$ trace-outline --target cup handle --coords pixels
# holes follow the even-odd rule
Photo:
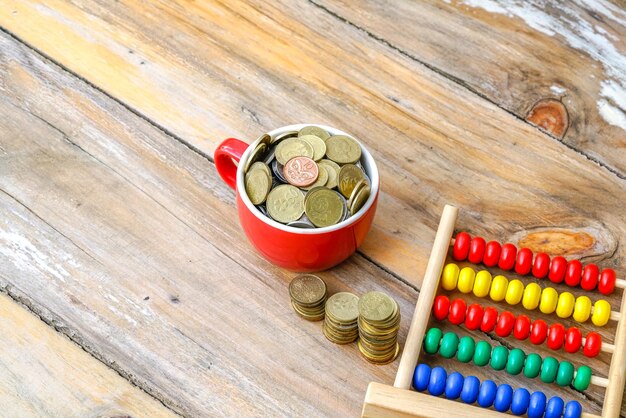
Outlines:
[[[237,165],[248,146],[248,144],[236,138],[228,138],[223,141],[216,149],[214,153],[214,162],[217,170],[220,176],[231,188],[236,189],[236,185]]]

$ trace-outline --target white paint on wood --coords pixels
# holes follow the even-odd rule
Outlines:
[[[463,4],[476,8],[480,8],[489,12],[522,19],[530,27],[549,36],[558,36],[564,39],[569,46],[587,54],[603,66],[606,78],[601,84],[600,97],[597,101],[598,110],[603,119],[608,123],[626,130],[626,53],[614,43],[620,41],[603,29],[590,23],[588,17],[579,11],[585,10],[611,20],[617,25],[626,26],[626,12],[607,2],[599,0],[595,1],[579,0],[574,1],[580,8],[568,7],[567,3],[562,5],[535,0],[528,1],[524,0],[507,1],[487,0],[464,0]],[[558,8],[560,13],[554,13],[553,8]]]

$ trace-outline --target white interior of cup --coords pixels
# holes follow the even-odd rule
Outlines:
[[[360,210],[356,214],[337,224],[331,226],[320,228],[300,228],[292,227],[282,224],[267,217],[254,206],[247,195],[245,189],[243,168],[258,140],[250,144],[242,156],[238,166],[237,175],[237,192],[240,193],[242,200],[254,215],[262,221],[274,227],[291,233],[310,234],[316,234],[334,231],[351,224],[355,222],[363,216],[369,209],[372,205],[379,190],[379,175],[377,167],[373,158],[369,152],[362,143],[352,136],[338,129],[323,125],[315,124],[296,124],[278,128],[268,133],[272,137],[287,131],[296,131],[301,129],[306,126],[317,126],[328,131],[332,135],[346,135],[355,140],[360,145],[362,152],[361,163],[371,182],[371,192],[369,198]]]

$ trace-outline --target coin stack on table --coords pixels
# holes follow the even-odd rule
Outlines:
[[[295,277],[291,282],[289,286],[289,292],[291,300],[291,304],[296,313],[305,319],[311,321],[318,321],[324,318],[327,293],[326,283],[320,278],[314,275],[308,274]]]
[[[244,167],[246,192],[251,201],[262,214],[278,222],[297,228],[319,228],[334,225],[359,212],[371,194],[370,181],[361,164],[361,147],[355,140],[345,135],[332,135],[322,128],[315,126],[307,126],[298,131],[289,131],[272,137],[266,134],[259,138]]]
[[[391,362],[397,357],[399,350],[399,345],[397,342],[397,335],[400,324],[400,312],[397,303],[389,296],[381,292],[374,291],[367,293],[360,298],[358,304],[359,316],[358,321],[359,335],[358,346],[361,353],[365,359],[373,363],[383,364]]]
[[[323,332],[327,339],[336,344],[345,344],[353,342],[358,338],[358,326],[357,321],[359,316],[358,305],[359,298],[354,294],[347,292],[339,292],[329,297],[326,303],[326,314],[323,327]]]

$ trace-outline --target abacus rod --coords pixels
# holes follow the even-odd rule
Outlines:
[[[445,261],[448,251],[448,245],[452,236],[458,213],[458,208],[445,204],[437,231],[416,304],[395,380],[394,386],[403,389],[410,389],[412,378],[418,359],[423,339]]]
[[[596,376],[592,376],[591,379],[590,383],[596,386],[607,388],[609,383],[609,381],[607,378]]]
[[[604,342],[602,342],[601,349],[602,352],[605,352],[611,354],[614,352],[615,346],[612,344]],[[583,336],[581,346],[584,346],[586,342],[586,338],[584,337]]]

